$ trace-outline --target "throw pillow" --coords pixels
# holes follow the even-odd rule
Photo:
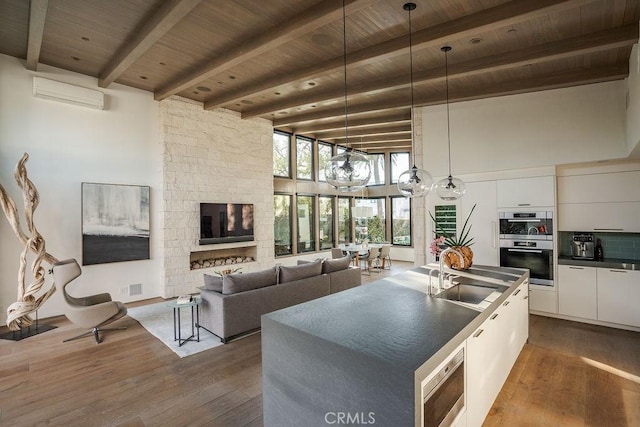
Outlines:
[[[322,261],[320,260],[315,261],[299,265],[287,267],[288,266],[281,266],[279,269],[279,283],[284,283],[302,279],[322,274],[321,273],[322,267]]]
[[[324,274],[347,269],[351,262],[351,256],[349,255],[344,256],[344,257],[331,260],[325,260],[322,265],[322,273]]]
[[[204,275],[204,285],[205,289],[217,292],[222,292],[223,281],[222,277],[205,274]]]
[[[222,293],[226,295],[252,290],[276,284],[277,275],[277,271],[275,267],[266,270],[250,273],[240,274],[242,273],[231,274],[227,274],[223,276]]]

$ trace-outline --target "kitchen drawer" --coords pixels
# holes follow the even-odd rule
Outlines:
[[[557,293],[554,291],[549,291],[533,289],[529,289],[529,307],[530,311],[535,311],[551,313],[558,313]]]

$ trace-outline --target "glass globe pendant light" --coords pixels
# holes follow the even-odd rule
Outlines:
[[[431,176],[427,171],[417,168],[415,164],[416,153],[415,146],[415,136],[413,132],[414,128],[414,101],[413,78],[412,43],[411,13],[416,7],[416,3],[405,3],[403,9],[409,12],[409,42],[410,64],[411,95],[412,151],[414,160],[414,164],[412,168],[400,174],[397,184],[398,189],[405,197],[410,198],[423,197],[429,193],[433,185],[433,180]]]
[[[349,147],[348,130],[347,74],[346,20],[345,0],[343,0],[343,32],[344,84],[345,124],[345,142],[347,147],[346,151],[331,158],[327,163],[325,167],[325,175],[327,183],[331,185],[341,192],[354,192],[363,189],[367,184],[371,175],[371,169],[370,162],[364,155],[357,153]]]
[[[436,193],[442,200],[451,201],[456,200],[462,197],[466,190],[464,182],[457,178],[452,177],[451,170],[451,152],[450,135],[449,102],[448,73],[448,66],[447,53],[453,49],[449,46],[442,46],[441,51],[445,53],[445,72],[446,94],[447,124],[448,148],[448,169],[449,173],[448,177],[441,180],[436,184],[435,189]]]

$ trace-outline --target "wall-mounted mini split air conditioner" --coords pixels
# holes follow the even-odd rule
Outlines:
[[[36,97],[97,109],[104,109],[104,93],[96,90],[35,76],[33,82],[33,93]]]

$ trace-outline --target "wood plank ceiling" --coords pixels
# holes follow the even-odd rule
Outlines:
[[[273,121],[275,128],[344,145],[345,141],[344,69],[342,0],[30,0],[0,0],[0,53],[24,59],[26,69],[35,70],[41,63],[96,77],[103,88],[115,82],[153,92],[158,101],[177,94],[203,103],[205,109],[227,108],[241,113],[243,118],[262,117]],[[638,42],[639,0],[417,0],[417,9],[411,13],[413,35],[414,105],[433,105],[445,102],[444,44],[454,48],[448,55],[450,102],[454,102],[622,79],[628,76],[628,62],[633,44]],[[368,151],[411,147],[409,48],[409,15],[403,8],[404,0],[345,0],[349,137],[350,145]]]

